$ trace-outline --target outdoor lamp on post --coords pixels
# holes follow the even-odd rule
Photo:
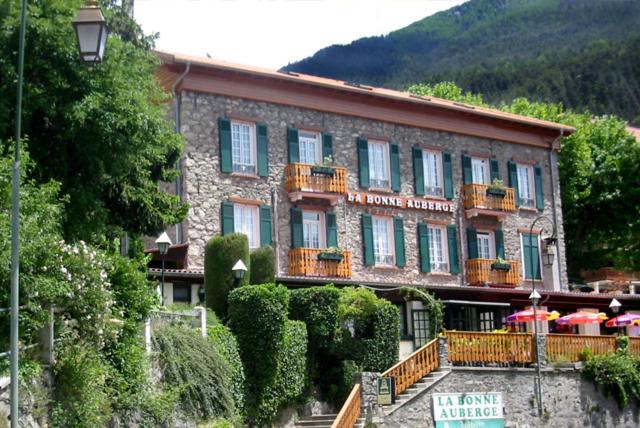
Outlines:
[[[100,9],[95,1],[89,1],[87,5],[80,8],[76,16],[72,22],[75,30],[81,59],[86,62],[95,63],[102,61],[105,50],[108,32],[105,19]]]
[[[534,346],[536,358],[536,372],[534,388],[535,392],[538,410],[538,415],[542,416],[543,407],[542,404],[541,377],[540,358],[538,342],[537,315],[537,305],[541,298],[541,296],[534,288],[529,297],[529,298],[532,303],[533,312],[534,340]]]
[[[247,271],[247,267],[246,266],[241,259],[239,259],[232,268],[232,271],[234,275],[234,280],[236,288],[239,285]]]
[[[622,306],[620,302],[617,299],[613,298],[609,306],[609,307],[615,315],[616,314],[619,312],[621,306]],[[618,335],[620,335],[620,327],[619,325],[617,326],[618,330]]]
[[[164,284],[165,262],[165,257],[167,253],[169,248],[173,244],[166,232],[163,232],[156,240],[155,242],[158,247],[159,252],[161,256],[162,263],[161,278],[161,290],[162,304],[164,304]]]

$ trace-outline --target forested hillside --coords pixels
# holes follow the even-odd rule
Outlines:
[[[483,93],[489,102],[509,101],[519,96],[547,102],[562,102],[565,106],[579,110],[586,108],[595,113],[614,113],[634,122],[640,121],[640,0],[472,0],[459,6],[426,18],[386,36],[359,39],[348,45],[331,46],[302,61],[287,65],[286,70],[381,86],[402,89],[415,82],[435,83],[446,80],[454,81],[466,90]]]

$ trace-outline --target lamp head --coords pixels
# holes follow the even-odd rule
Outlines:
[[[614,298],[611,302],[609,306],[613,313],[618,313],[622,305],[621,304],[618,300]]]
[[[541,295],[535,290],[534,289],[530,295],[529,294],[529,299],[531,300],[533,304],[535,304],[541,299]]]
[[[547,243],[541,255],[542,261],[545,266],[549,267],[553,265],[555,257],[555,254],[553,248],[549,243],[550,242],[546,241]]]
[[[246,266],[241,259],[239,259],[232,268],[232,270],[236,279],[242,279],[244,276],[245,272],[247,272],[247,268]]]
[[[160,255],[166,255],[170,246],[172,245],[172,241],[166,233],[167,232],[163,232],[156,240],[155,242],[158,247]]]
[[[80,54],[82,61],[93,63],[100,62],[103,57],[106,45],[108,29],[107,31],[106,21],[100,9],[97,5],[95,1],[89,1],[87,5],[80,8],[72,23],[74,27],[77,39]]]

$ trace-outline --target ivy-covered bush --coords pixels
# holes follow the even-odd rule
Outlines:
[[[208,327],[208,337],[222,358],[224,358],[231,370],[231,390],[238,415],[244,415],[244,400],[245,376],[243,367],[239,352],[237,340],[229,328],[221,324],[218,324]]]
[[[275,256],[274,249],[270,246],[264,246],[252,251],[250,255],[251,264],[250,275],[250,284],[258,284],[273,283],[275,280]]]
[[[208,241],[205,247],[204,274],[204,279],[206,306],[214,310],[217,316],[223,320],[227,318],[227,301],[229,292],[233,289],[236,282],[232,269],[236,262],[241,259],[250,273],[251,267],[248,241],[246,235],[238,233],[232,233],[224,236],[215,236]],[[243,286],[249,284],[250,274],[245,274],[239,285]]]
[[[306,325],[308,334],[309,346],[309,353],[314,355],[320,350],[330,347],[339,326],[338,321],[338,305],[340,298],[340,290],[331,285],[290,290],[289,318],[295,320],[302,320]]]
[[[375,311],[372,315],[373,333],[373,338],[363,338],[362,342],[367,351],[362,362],[362,367],[364,371],[377,371],[382,372],[393,366],[398,360],[399,351],[400,331],[399,311],[397,307],[384,299],[380,299],[380,303],[376,307]]]
[[[591,357],[585,364],[582,372],[584,377],[593,381],[602,391],[607,396],[612,396],[617,402],[620,408],[623,409],[628,406],[633,397],[640,403],[640,359],[632,356],[623,350],[620,350],[615,353],[595,356]]]
[[[153,345],[158,352],[160,365],[164,381],[169,388],[177,388],[180,392],[181,409],[187,414],[198,418],[233,417],[235,413],[234,401],[232,391],[231,370],[225,359],[218,352],[211,342],[192,329],[187,328],[177,325],[169,325],[157,331],[153,338]]]

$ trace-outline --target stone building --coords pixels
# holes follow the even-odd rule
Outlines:
[[[360,284],[384,290],[380,294],[399,302],[405,335],[411,333],[418,345],[425,334],[424,312],[417,302],[403,302],[394,291],[400,284],[426,288],[445,300],[447,329],[488,331],[502,326],[505,314],[527,306],[533,278],[547,306],[606,308],[611,297],[568,292],[557,158],[561,138],[574,130],[563,125],[449,101],[327,79],[236,65],[203,58],[160,53],[159,80],[173,95],[177,129],[187,140],[177,191],[190,206],[188,219],[169,231],[176,245],[168,257],[166,301],[196,301],[203,274],[204,245],[214,235],[233,231],[247,233],[252,248],[271,244],[276,250],[276,281],[289,285],[322,284]],[[551,251],[555,253],[554,263],[547,267],[540,256]],[[544,241],[556,227],[557,240]],[[537,222],[531,234],[531,225],[540,216],[547,217]]]

